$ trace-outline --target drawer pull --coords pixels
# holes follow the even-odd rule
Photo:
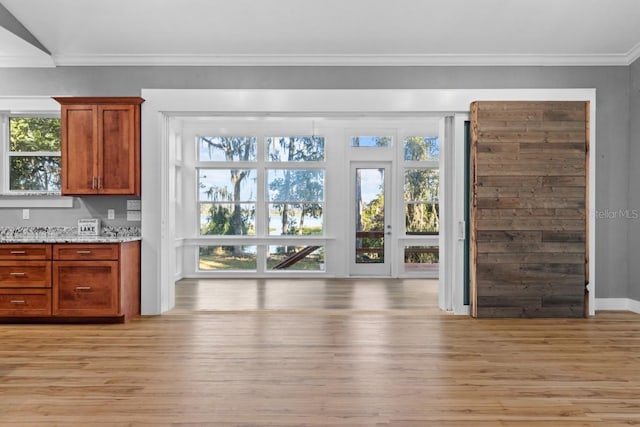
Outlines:
[[[90,250],[79,250],[78,249],[77,254],[90,254],[93,252]]]
[[[25,301],[23,300],[10,300],[10,303],[15,304],[25,304]]]
[[[14,272],[10,273],[11,276],[15,276],[22,277],[26,276],[26,273],[24,272]]]
[[[11,251],[10,252],[10,253],[15,255],[26,254],[26,251],[24,250],[13,250]]]
[[[91,287],[89,286],[78,286],[74,289],[77,291],[84,291],[91,290]]]

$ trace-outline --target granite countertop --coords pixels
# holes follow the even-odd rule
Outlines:
[[[0,243],[121,243],[141,240],[140,229],[137,227],[104,227],[99,236],[80,236],[77,231],[77,227],[0,227]]]

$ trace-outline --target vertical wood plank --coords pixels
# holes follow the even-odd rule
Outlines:
[[[589,169],[590,161],[590,103],[586,101],[585,110],[585,140],[586,138],[585,150],[585,210],[590,206],[589,193],[590,189],[589,185],[590,167]],[[589,291],[588,287],[590,278],[589,273],[589,240],[588,236],[590,231],[589,226],[589,217],[588,213],[585,217],[585,277],[584,300],[584,317],[588,317],[589,313]]]
[[[478,238],[478,229],[477,224],[478,214],[477,205],[478,183],[477,169],[478,141],[478,103],[474,101],[471,105],[471,136],[470,159],[470,187],[471,191],[470,216],[470,243],[469,247],[470,251],[469,258],[471,265],[469,269],[469,291],[471,314],[474,318],[478,316],[477,268],[478,262],[477,244]]]

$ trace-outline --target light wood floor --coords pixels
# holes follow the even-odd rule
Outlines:
[[[0,325],[0,426],[241,426],[527,426],[624,426],[640,423],[640,315],[623,312],[601,312],[593,319],[477,320],[462,316],[451,316],[435,311],[433,284],[427,284],[423,292],[416,281],[382,282],[345,282],[325,283],[325,288],[352,287],[346,303],[329,294],[323,299],[322,282],[307,288],[304,280],[297,283],[314,297],[301,296],[301,302],[276,298],[277,290],[294,284],[268,280],[260,292],[260,283],[240,282],[181,283],[177,291],[179,306],[167,315],[138,319],[123,325]],[[363,306],[362,294],[380,306]],[[211,311],[221,306],[216,297],[228,298],[221,311]]]
[[[229,280],[181,280],[176,287],[176,308],[173,312],[193,311],[282,310],[305,310],[309,311],[320,310],[324,312],[335,310],[369,311],[390,310],[415,310],[440,314],[437,301],[438,280],[395,279],[301,279],[253,280],[231,279]]]

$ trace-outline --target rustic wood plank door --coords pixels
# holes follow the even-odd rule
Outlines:
[[[581,317],[587,313],[588,254],[587,223],[589,102],[510,102],[478,101],[471,105],[471,207],[470,280],[471,312],[474,317]]]

